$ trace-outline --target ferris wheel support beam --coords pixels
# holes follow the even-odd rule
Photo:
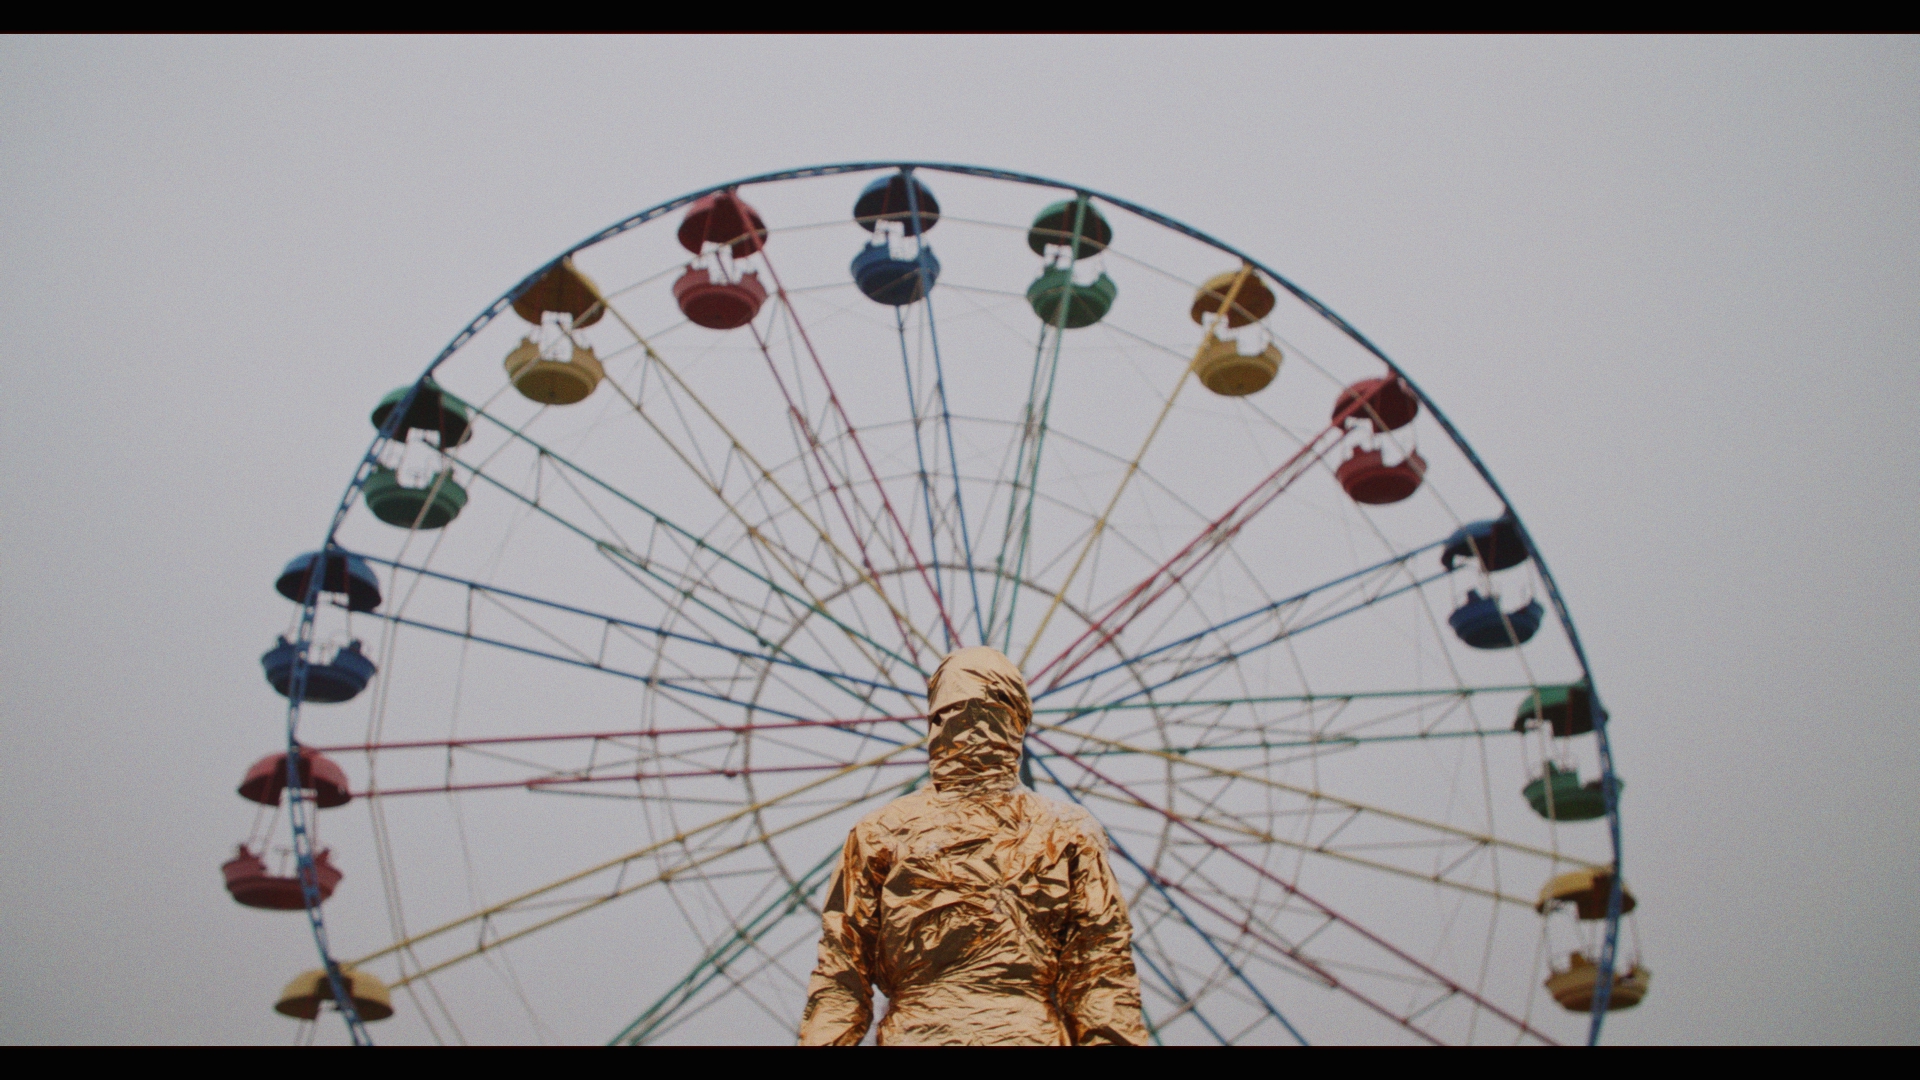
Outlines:
[[[996,555],[993,609],[997,609],[1001,579],[1017,582],[1024,578],[1041,459],[1050,422],[1050,410],[1056,383],[1064,332],[1070,304],[1060,303],[1053,326],[1051,355],[1046,354],[1048,338],[1044,329],[1036,342],[1036,353],[1009,499],[1008,511],[1000,552]],[[1066,272],[1069,285],[1077,265],[1088,203],[1085,193],[1076,191],[1074,224],[1070,242],[1066,244]],[[1020,516],[1020,541],[1011,578],[1004,573],[1006,552],[1014,532],[1015,508],[1020,502],[1020,472],[1027,471],[1027,507]],[[1014,616],[1019,595],[1018,585],[1010,590],[1002,651],[1010,653]],[[1046,390],[1036,410],[1043,356],[1046,356]],[[1027,450],[1030,441],[1032,445],[1030,468]]]
[[[985,645],[988,631],[980,610],[979,591],[962,492],[959,461],[954,441],[952,419],[947,396],[932,297],[930,288],[923,301],[935,371],[935,382],[954,480],[955,513],[959,523],[977,630],[981,643]],[[919,202],[918,185],[914,182],[909,167],[902,170],[914,232],[923,251],[931,254]],[[931,549],[934,534],[930,520],[929,544]],[[937,564],[937,552],[930,551],[930,556]]]
[[[1331,422],[1245,495],[1241,497],[1176,554],[1107,608],[1106,612],[1031,677],[1035,681],[1064,662],[1045,693],[1058,686],[1068,676],[1112,640],[1145,611],[1196,570],[1337,445],[1346,434],[1345,422],[1371,401],[1373,394],[1358,395],[1334,414]],[[1100,637],[1082,651],[1081,644],[1097,633]],[[1038,633],[1027,649],[1028,656],[1038,641]],[[1329,433],[1336,435],[1330,443],[1325,441]],[[1064,595],[1064,586],[1055,596]]]
[[[1231,846],[1221,842],[1176,813],[1152,803],[1070,753],[1061,750],[1044,739],[1036,737],[1035,741],[1057,754],[1070,760],[1085,773],[1129,798],[1139,808],[1160,814],[1173,825],[1261,877],[1268,880],[1439,984],[1469,999],[1521,1031],[1549,1043],[1554,1040],[1492,1003],[1323,903],[1249,858]]]
[[[1286,597],[1226,618],[1174,641],[1137,654],[1126,661],[1090,673],[1068,682],[1062,682],[1033,696],[1035,703],[1055,693],[1070,689],[1238,624],[1301,603],[1321,592],[1404,564],[1419,555],[1435,549],[1445,543],[1444,539],[1426,544],[1390,558],[1326,581]],[[1335,615],[1283,633],[1276,641],[1330,621]],[[1340,613],[1345,614],[1407,590],[1402,588]],[[1159,689],[1173,681],[1185,678],[1198,671],[1183,674],[1148,688],[1146,692]],[[1413,587],[1422,586],[1447,575],[1441,574],[1416,581]]]
[[[746,447],[637,330],[616,307],[608,303],[606,308],[642,348],[646,356],[678,386],[727,439],[735,452],[752,465],[761,476],[815,532],[831,551],[868,584],[892,614],[904,634],[916,635],[932,649],[932,644],[893,604],[874,578],[862,572],[859,566],[842,551],[823,527],[813,519]],[[638,400],[630,396],[615,382],[614,389],[675,453],[692,468],[692,464],[665,433],[642,409]],[[759,533],[741,518],[731,502],[722,497],[721,502],[757,542]],[[718,496],[719,490],[708,477],[694,470]],[[906,641],[909,653],[913,652],[911,641]],[[909,661],[918,670],[919,664]]]
[[[331,744],[305,744],[309,750],[324,753],[362,753],[417,749],[460,749],[470,747],[568,741],[636,739],[694,735],[733,734],[826,727],[854,727],[925,720],[924,713],[857,718],[835,718],[760,724],[606,730],[602,731]],[[1333,735],[1287,742],[1206,744],[1173,748],[1169,751],[1183,756],[1214,751],[1238,751],[1260,746],[1279,748],[1470,737],[1506,737],[1519,735],[1509,727],[1412,735],[1356,736]],[[1209,699],[1179,703],[1184,706],[1248,705],[1266,703],[1296,703],[1406,697],[1468,696],[1484,693],[1518,692],[1533,689],[1527,684],[1459,689],[1335,693],[1226,699]],[[1114,710],[1168,707],[1161,703],[1129,704],[1096,707],[1035,709],[1036,715],[1072,713],[1078,715]],[[1077,731],[1054,725],[1041,725],[1042,729],[1078,735]],[[1081,757],[1100,756],[1101,752],[1081,751]],[[1133,749],[1111,751],[1131,755]]]
[[[933,651],[939,651],[885,595],[879,584],[879,575],[859,526],[847,508],[840,489],[852,487],[852,481],[843,470],[839,476],[839,483],[835,483],[833,470],[823,451],[824,442],[798,407],[780,374],[771,352],[756,326],[748,325],[768,366],[768,370],[786,401],[789,418],[801,434],[805,453],[809,454],[819,468],[835,507],[839,512],[860,557],[860,564],[883,598],[909,652],[917,657],[913,638],[918,637]],[[780,294],[781,304],[796,327],[799,321],[783,290]],[[952,628],[942,608],[941,615],[951,641]]]
[[[1085,742],[1093,742],[1124,753],[1159,759],[1176,765],[1194,768],[1217,777],[1241,781],[1391,820],[1403,824],[1444,833],[1461,840],[1589,869],[1603,869],[1602,865],[1570,857],[1563,853],[1507,840],[1489,833],[1480,833],[1331,794],[1326,792],[1204,762],[1178,751],[1152,749],[1057,726],[1035,724],[1036,729],[1069,736]],[[1083,759],[1091,755],[1060,751],[1043,742],[1056,754],[1083,765]],[[1440,884],[1457,884],[1438,877],[1420,875],[1421,879]],[[1514,900],[1531,905],[1532,901],[1490,893],[1495,899]],[[1335,853],[1315,846],[1309,850],[1331,854]],[[1124,801],[1134,799],[1133,793],[1122,790],[1126,797]],[[1273,838],[1278,844],[1289,842]]]
[[[737,707],[745,707],[787,720],[807,722],[810,718],[768,706],[738,700],[714,692],[681,685],[678,681],[640,672],[633,672],[588,660],[547,651],[475,633],[465,628],[447,627],[408,617],[372,612],[369,617],[549,660],[600,672],[641,683],[657,691],[682,694]]]
[[[848,775],[879,765],[906,751],[925,745],[925,737],[917,742],[895,747],[873,758],[848,764],[832,774],[732,811],[717,818],[522,893],[503,901],[406,937],[352,962],[356,967],[472,924],[480,923],[564,887],[633,862],[751,816]],[[505,938],[499,938],[391,984],[396,987],[556,923],[678,873],[700,866],[918,782],[916,778],[835,804],[774,830],[697,858],[640,883],[623,887]]]
[[[828,400],[839,417],[869,476],[874,484],[886,514],[905,545],[908,558],[918,569],[923,582],[927,585],[935,601],[936,608],[950,641],[957,636],[938,587],[928,578],[926,561],[917,554],[909,531],[896,513],[854,425],[841,402],[822,361],[787,293],[777,268],[765,252],[761,235],[750,227],[748,234],[774,282],[777,295],[798,333],[827,393]],[[768,351],[757,329],[750,326],[764,354]],[[794,415],[813,438],[804,416],[795,409]],[[768,353],[767,358],[771,369],[772,357]]]
[[[760,910],[750,917],[719,944],[708,949],[692,969],[609,1041],[608,1045],[641,1046],[655,1033],[668,1026],[679,1012],[696,999],[701,991],[726,973],[727,967],[756,946],[760,940],[803,906],[826,884],[842,852],[836,848]]]
[[[1449,570],[1440,572],[1377,595],[1299,626],[1284,629],[1273,637],[1244,649],[1213,659],[1208,663],[1169,677],[1158,683],[1136,689],[1111,704],[1118,704],[1143,695],[1154,693],[1170,685],[1247,656],[1316,628],[1439,580],[1454,572]]]
[[[598,622],[626,627],[663,638],[724,652],[739,658],[796,669],[828,679],[897,693],[913,701],[925,696],[899,686],[829,670],[769,653],[761,653],[693,635],[681,633],[513,590],[506,589],[439,571],[370,555],[362,555],[363,560],[465,587],[475,592],[497,595],[591,619]]]
[[[1308,1045],[1306,1039],[1228,955],[1224,948],[1174,900],[1164,880],[1136,859],[1116,836],[1107,830],[1106,835],[1116,854],[1141,874],[1146,881],[1153,886],[1167,905],[1195,935],[1200,937],[1219,960],[1258,1001],[1265,1010],[1302,1046]],[[1041,760],[1040,765],[1050,780],[1077,804],[1084,806],[1080,793],[1063,783],[1050,765]],[[1209,1031],[1224,1045],[1229,1043],[1199,1012],[1196,1004],[1189,1003],[1194,1014]]]
[[[854,641],[871,646],[889,659],[918,670],[916,665],[835,617],[816,596],[799,597],[729,554],[714,547],[702,538],[634,499],[587,470],[476,406],[469,406],[475,415],[485,418],[552,461],[573,472],[694,545],[696,550],[709,552],[735,569],[764,585],[782,598],[798,604],[819,615]],[[614,547],[592,537],[583,530],[548,511],[510,485],[463,462],[462,466],[530,507],[538,509],[571,530],[605,549]],[[669,588],[675,586],[621,546],[616,553]],[[769,544],[757,530],[749,530],[750,536],[764,551]],[[875,661],[876,671],[884,671],[886,666]],[[799,582],[801,577],[788,568],[789,573]]]
[[[500,480],[472,466],[454,459],[473,476],[482,480],[518,499],[531,508],[594,545],[596,549],[619,561],[624,562],[690,600],[708,613],[740,631],[765,647],[774,648],[778,646],[725,612],[665,578],[643,560],[632,555],[624,546],[603,540],[564,518]],[[853,634],[857,633],[823,610],[820,600],[802,605],[810,610],[819,610],[830,623]],[[884,652],[916,671],[919,666],[877,645]],[[884,674],[886,667],[876,664],[876,669]]]

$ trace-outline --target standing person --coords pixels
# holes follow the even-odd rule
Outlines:
[[[855,1045],[863,1038],[872,1020],[872,993],[877,988],[889,1001],[877,1037],[882,1045],[1145,1045],[1126,905],[1106,859],[1104,832],[1086,811],[1042,798],[1018,784],[1019,762],[1032,710],[1024,679],[1006,655],[980,646],[950,653],[928,681],[931,786],[903,796],[857,823],[847,839],[824,909],[823,931],[800,1031],[801,1045]]]

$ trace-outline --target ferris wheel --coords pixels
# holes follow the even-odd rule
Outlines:
[[[274,584],[294,607],[262,667],[288,705],[285,744],[246,773],[239,794],[259,805],[253,830],[223,872],[239,904],[307,915],[321,957],[274,1004],[311,1040],[321,1012],[338,1012],[351,1036],[430,1040],[791,1041],[805,997],[825,886],[850,825],[926,779],[925,678],[952,649],[990,644],[1021,665],[1036,707],[1021,780],[1098,818],[1129,902],[1147,1026],[1161,1043],[1584,1042],[1649,988],[1632,930],[1605,714],[1570,615],[1532,537],[1466,440],[1403,371],[1336,314],[1251,256],[1142,206],[1043,177],[945,164],[854,163],[753,176],[658,204],[578,243],[507,290],[412,381],[370,401],[373,438],[316,550],[292,558]]]

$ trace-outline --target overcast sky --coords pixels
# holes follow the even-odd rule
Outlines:
[[[1920,630],[1920,48],[1914,39],[365,39],[13,39],[0,40],[0,499],[0,1038],[11,1042],[282,1041],[289,1029],[266,1010],[272,987],[310,959],[294,935],[258,936],[218,887],[217,866],[238,828],[232,784],[278,725],[255,660],[286,611],[266,585],[288,555],[313,547],[366,439],[366,403],[411,376],[493,296],[561,249],[632,211],[719,180],[808,163],[883,158],[961,161],[1053,175],[1141,202],[1230,240],[1305,286],[1381,344],[1443,404],[1499,478],[1551,558],[1611,707],[1626,801],[1626,846],[1654,994],[1610,1029],[1626,1042],[1920,1041],[1920,792],[1914,746]]]

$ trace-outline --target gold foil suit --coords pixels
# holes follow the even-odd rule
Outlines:
[[[821,941],[800,1031],[801,1045],[855,1045],[868,1031],[876,988],[889,1002],[876,1039],[881,1045],[1145,1045],[1127,907],[1106,859],[1103,829],[1083,810],[1043,799],[1017,783],[1017,771],[1032,710],[1023,678],[1009,659],[991,648],[967,648],[948,655],[928,683],[931,786],[906,795],[860,821],[850,832],[825,905]]]

